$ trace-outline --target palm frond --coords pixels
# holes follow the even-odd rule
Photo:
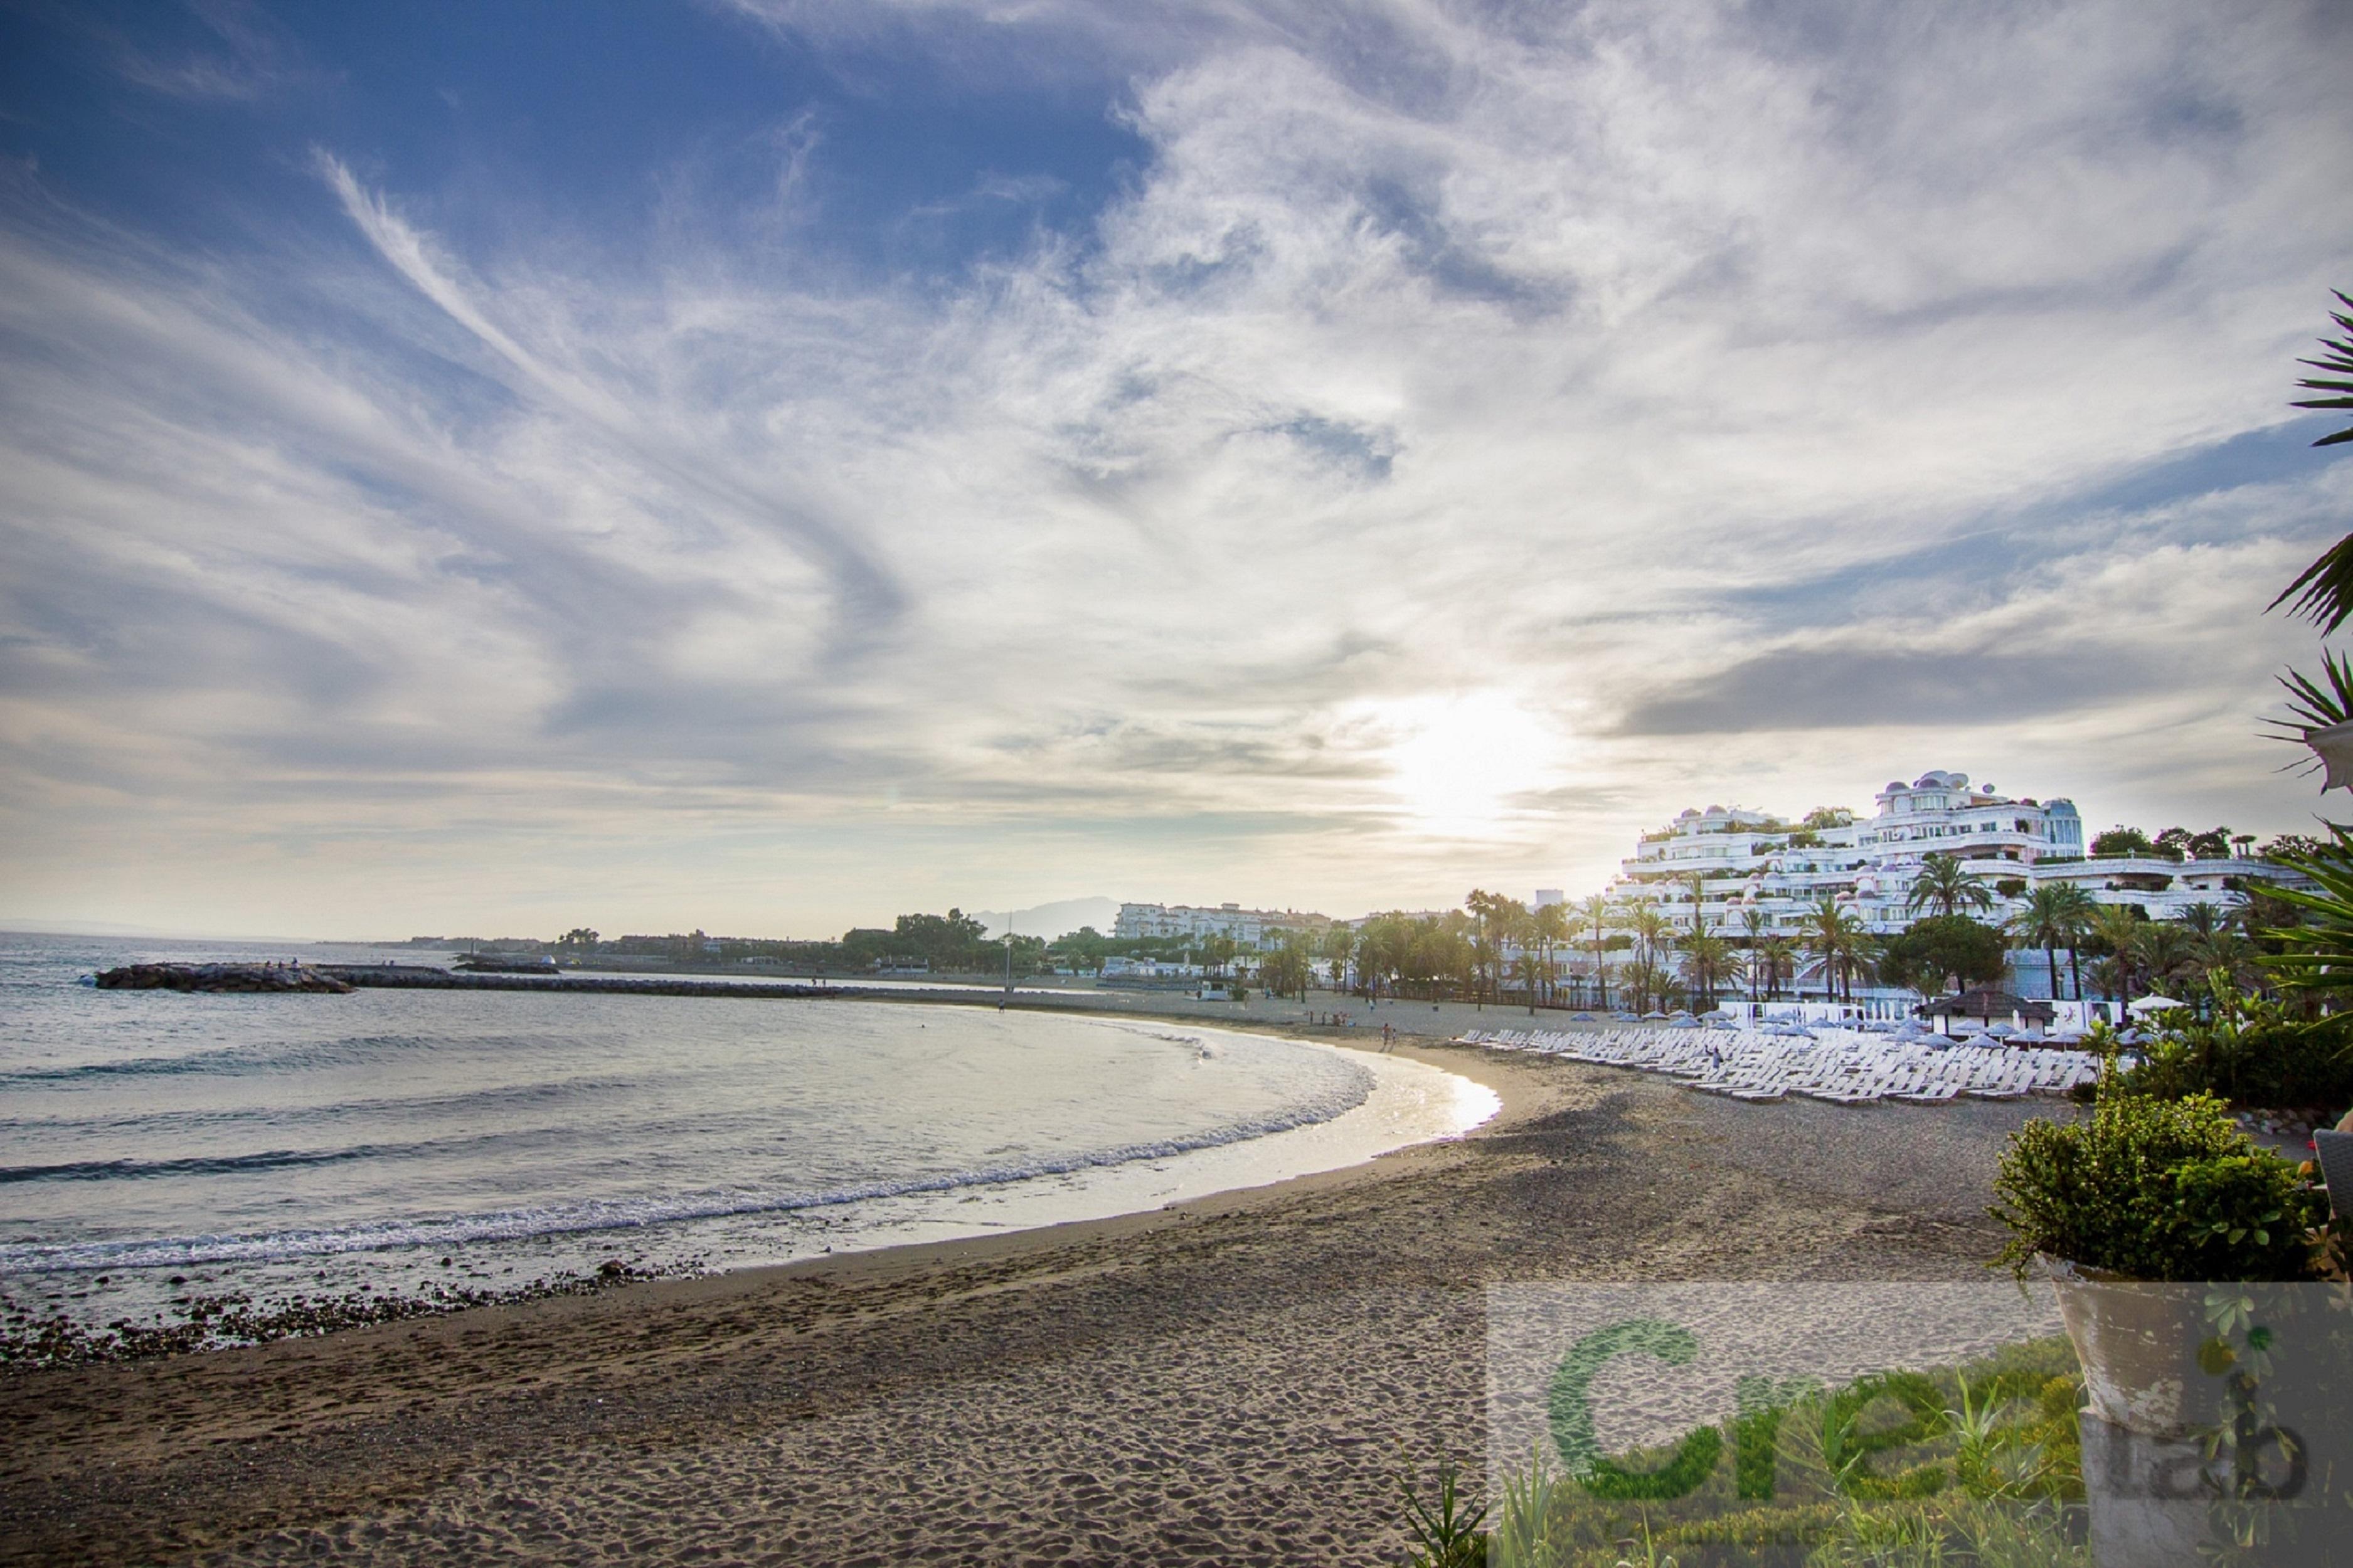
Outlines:
[[[2321,358],[2299,360],[2299,363],[2325,373],[2353,374],[2353,315],[2332,311],[2331,320],[2348,336],[2340,340],[2319,339],[2326,354]],[[2307,409],[2353,409],[2353,396],[2337,396],[2292,401],[2291,406]],[[2353,383],[2337,380],[2306,378],[2296,383],[2301,389],[2320,392],[2353,393]],[[2353,425],[2316,440],[2313,445],[2320,447],[2353,440]],[[2338,301],[2353,310],[2353,299],[2340,290],[2332,290]],[[2341,621],[2345,615],[2339,610],[2337,619]]]
[[[2353,718],[2353,658],[2323,650],[2325,685],[2301,671],[2290,669],[2275,678],[2287,693],[2288,716],[2266,718],[2262,721],[2278,731],[2268,738],[2305,746],[2311,731],[2326,729]],[[2284,771],[2308,772],[2321,765],[2316,758],[2306,757]]]
[[[2324,636],[2333,634],[2353,611],[2353,534],[2348,534],[2311,563],[2266,608],[2266,613],[2295,598],[2290,614],[2318,623]],[[2319,445],[2353,437],[2353,426],[2347,430]]]
[[[2268,898],[2304,911],[2306,923],[2266,931],[2260,934],[2282,942],[2284,952],[2261,957],[2258,962],[2275,973],[2283,989],[2339,991],[2353,989],[2353,830],[2342,824],[2328,822],[2330,839],[2306,851],[2285,852],[2276,858],[2282,865],[2304,874],[2315,886],[2296,889],[2272,883],[2262,889]]]

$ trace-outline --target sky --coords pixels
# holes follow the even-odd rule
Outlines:
[[[1598,889],[1639,834],[1690,805],[1852,806],[1934,767],[2079,805],[2089,824],[2306,829],[2326,803],[2260,729],[2282,668],[2318,664],[2315,630],[2263,607],[2353,517],[2353,463],[2287,401],[2353,259],[2353,8],[2336,4],[1482,4],[1433,0],[563,0],[342,5],[0,3],[0,921],[330,936],[680,931],[819,937],[916,909],[1012,908],[1085,895],[1320,910],[1451,907],[1472,888]]]

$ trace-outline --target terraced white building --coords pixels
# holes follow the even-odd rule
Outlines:
[[[1961,773],[1938,771],[1907,784],[1890,782],[1876,796],[1876,814],[1866,819],[1800,824],[1740,806],[1686,810],[1663,828],[1644,836],[1608,890],[1614,904],[1653,904],[1684,931],[1692,930],[1694,901],[1705,928],[1744,936],[1754,925],[1767,934],[1798,932],[1826,893],[1877,933],[1899,931],[1915,917],[1907,906],[1911,885],[1930,856],[1954,857],[1997,894],[1997,905],[1983,917],[1997,921],[2021,905],[2031,888],[2049,882],[2073,882],[2100,902],[2138,905],[2155,919],[2178,919],[2191,904],[2238,905],[2249,877],[2282,878],[2278,868],[2249,856],[2176,861],[2158,857],[2087,857],[2083,822],[2071,800],[2013,798]]]

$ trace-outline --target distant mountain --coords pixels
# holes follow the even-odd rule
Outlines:
[[[1062,900],[1010,911],[969,910],[970,917],[984,922],[991,937],[1002,936],[1009,927],[1016,935],[1042,937],[1050,941],[1090,925],[1103,934],[1109,934],[1119,910],[1119,900],[1098,897]]]

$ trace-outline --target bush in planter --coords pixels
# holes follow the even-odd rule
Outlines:
[[[2222,1100],[2200,1093],[2177,1100],[2107,1092],[2088,1121],[2066,1124],[2036,1120],[2014,1136],[1995,1184],[2000,1203],[1989,1212],[2013,1233],[2000,1258],[2022,1277],[2038,1253],[2147,1281],[2267,1281],[2310,1279],[2308,1232],[2325,1218],[2325,1204],[2291,1165],[2255,1145],[2237,1130]]]

